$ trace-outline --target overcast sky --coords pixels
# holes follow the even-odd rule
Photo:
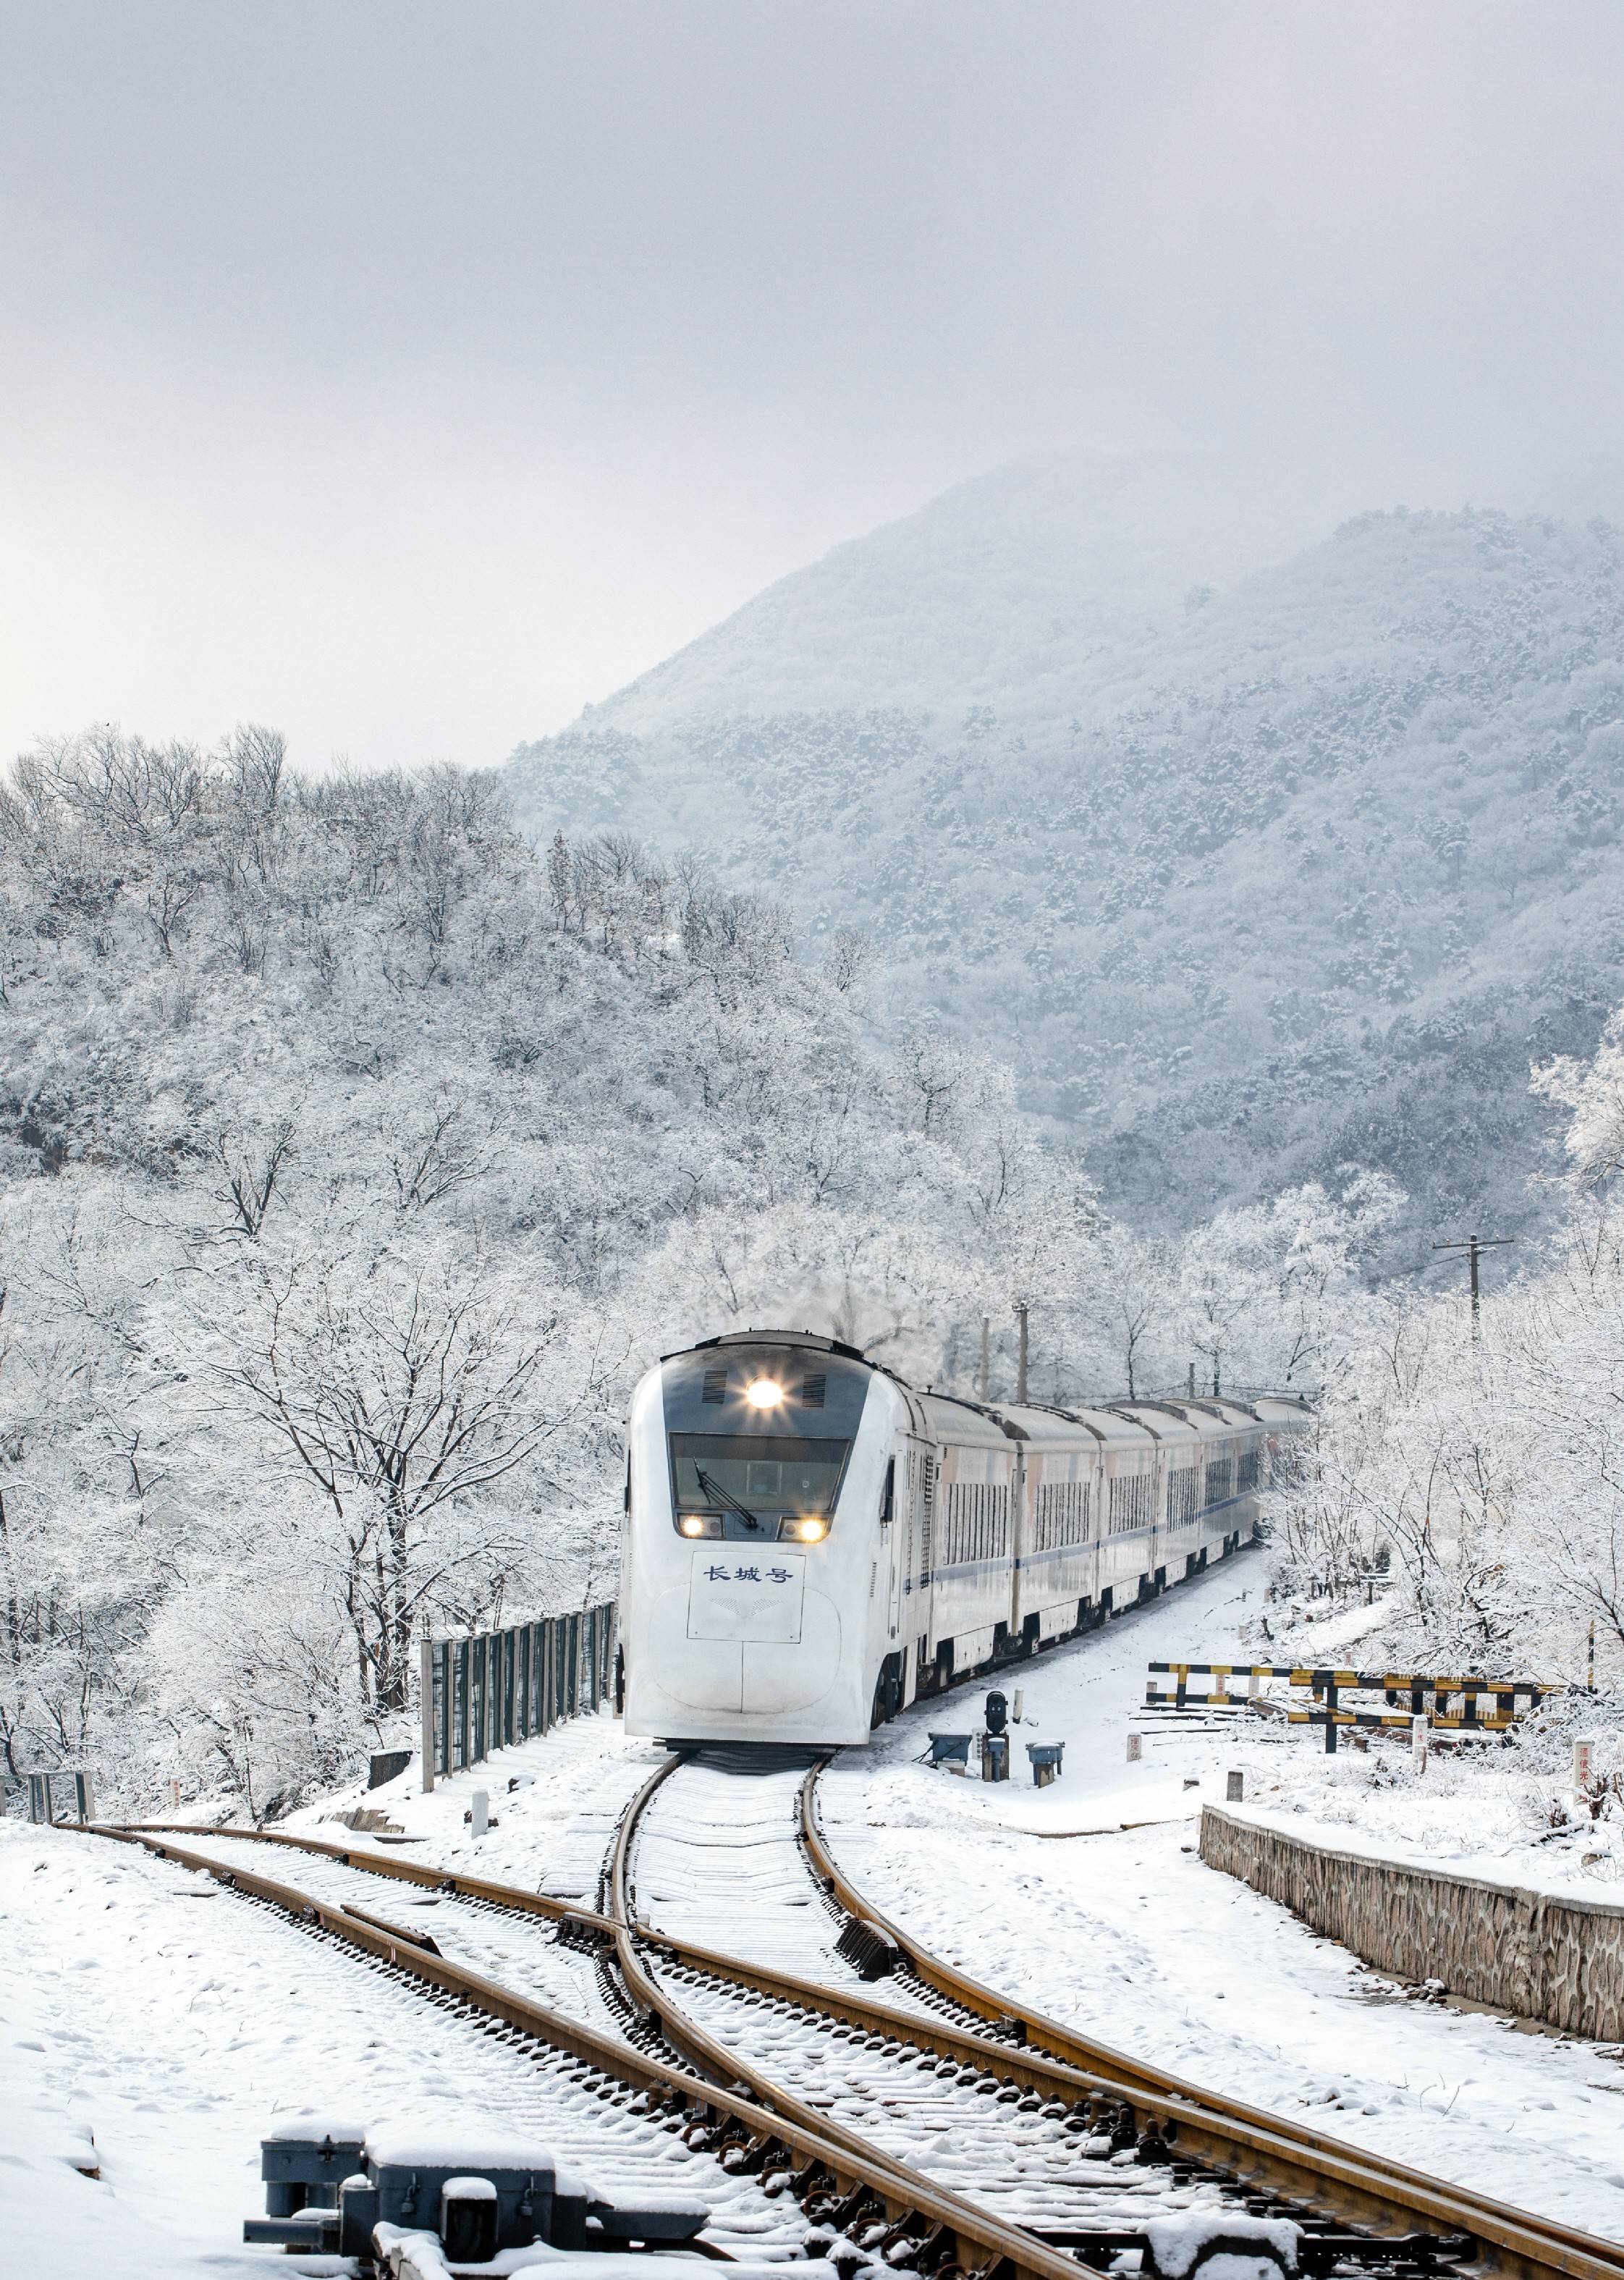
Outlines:
[[[94,720],[210,739],[242,716],[281,723],[304,760],[496,759],[656,661],[776,575],[967,474],[1027,450],[1208,443],[1258,466],[1305,451],[1366,471],[1371,502],[1477,499],[1624,506],[1619,412],[1624,345],[1624,8],[1618,0],[385,0],[0,3],[0,753]]]

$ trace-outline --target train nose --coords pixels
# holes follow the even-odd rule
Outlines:
[[[835,1683],[840,1668],[841,1623],[837,1606],[821,1592],[809,1590],[804,1596],[801,1640],[794,1648],[743,1645],[742,1707],[746,1713],[779,1714],[809,1708],[822,1699]]]

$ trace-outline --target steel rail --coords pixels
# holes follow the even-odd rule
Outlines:
[[[750,2077],[719,2045],[713,2045],[720,2082],[683,2069],[545,2007],[334,1903],[173,1842],[168,1829],[89,1823],[84,1833],[135,1845],[326,1930],[373,1958],[645,2095],[649,2112],[689,2116],[685,2142],[716,2153],[729,2172],[780,2174],[815,2222],[878,2228],[881,2236],[868,2244],[874,2254],[905,2243],[936,2280],[1077,2280],[1078,2265],[1068,2253],[984,2212],[805,2109],[808,2119],[766,2106],[733,2086]],[[575,1917],[631,1942],[626,1926],[550,1903],[538,1913]],[[660,2012],[658,1986],[639,1967],[633,1981],[648,1986],[656,2016]],[[504,1905],[542,1898],[496,1886]],[[342,1848],[299,1839],[303,1846],[336,1854]],[[245,1834],[190,1829],[189,1835]],[[727,2253],[707,2246],[707,2253],[729,2261]]]
[[[1021,2036],[1019,2045],[711,1950],[641,1923],[632,1912],[627,1869],[632,1837],[646,1804],[684,1760],[677,1754],[657,1769],[626,1809],[611,1856],[611,1916],[499,1883],[453,1874],[375,1852],[271,1831],[184,1829],[286,1845],[375,1873],[496,1906],[578,1923],[583,1931],[613,1946],[621,1977],[645,2017],[650,2015],[701,2077],[721,2084],[747,2081],[758,2100],[872,2161],[918,2176],[749,2070],[726,2046],[688,2016],[642,1963],[638,1944],[712,1976],[985,2069],[1010,2085],[1051,2098],[1118,2099],[1210,2168],[1382,2235],[1401,2236],[1419,2221],[1433,2230],[1470,2235],[1496,2268],[1520,2280],[1620,2280],[1624,2248],[1323,2136],[1299,2122],[1199,2087],[1085,2036],[982,1984],[933,1954],[873,1906],[837,1865],[816,1814],[816,1766],[801,1786],[801,1836],[814,1874],[850,1916],[879,1925],[894,1940],[921,1982],[968,2014]]]
[[[615,1849],[620,1866],[616,1915],[606,1916],[527,1890],[487,1880],[450,1876],[417,1864],[349,1850],[335,1844],[266,1831],[188,1829],[188,1832],[289,1845],[362,1870],[409,1880],[443,1892],[570,1922],[606,1945],[614,1945],[626,1978],[616,1935],[628,1931],[642,1947],[722,1980],[874,2034],[888,2036],[986,2071],[1004,2085],[1053,2099],[1123,2099],[1126,2088],[1120,2076],[1079,2067],[1034,2047],[981,2035],[933,2014],[905,2011],[850,1989],[836,1988],[716,1951],[648,1925],[633,1914],[625,1864],[629,1850],[629,1829],[643,1806],[681,1760],[674,1758],[660,1768],[634,1800]],[[1142,2118],[1172,2125],[1178,2143],[1214,2167],[1228,2167],[1240,2176],[1235,2134],[1202,2132],[1199,2098],[1145,2093],[1137,2101]],[[657,2010],[674,2037],[682,2037],[689,2061],[712,2080],[738,2074],[738,2063],[721,2045],[681,2014],[668,2021],[635,1950],[631,1960],[639,2007]],[[1254,2144],[1274,2152],[1272,2142],[1286,2134],[1260,2114]],[[1391,2218],[1385,2202],[1361,2204],[1363,2222]],[[1297,2181],[1309,2196],[1320,2174],[1317,2168]],[[836,2127],[818,2117],[826,2135]]]
[[[801,1837],[815,1874],[850,1916],[874,1924],[893,1939],[919,1979],[971,2014],[1020,2030],[1025,2044],[1085,2074],[1100,2076],[1138,2106],[1170,2105],[1178,2114],[1180,2141],[1195,2144],[1197,2130],[1255,2151],[1254,2176],[1294,2198],[1302,2198],[1304,2174],[1321,2180],[1317,2198],[1328,2210],[1366,2223],[1379,2208],[1387,2225],[1420,2219],[1438,2230],[1470,2234],[1498,2271],[1526,2280],[1559,2271],[1574,2280],[1617,2280],[1624,2271],[1624,2246],[1439,2180],[1376,2153],[1348,2146],[1293,2120],[1212,2091],[1097,2040],[980,1983],[935,1954],[873,1904],[839,1866],[822,1831],[816,1788],[827,1758],[811,1768],[801,1787]]]
[[[142,1822],[93,1825],[96,1833],[108,1833],[115,1825],[119,1833],[130,1836],[221,1837],[244,1842],[276,1845],[451,1896],[489,1900],[553,1920],[584,1915],[593,1922],[592,1913],[551,1896],[486,1880],[387,1853],[281,1830],[189,1823]]]
[[[935,2235],[945,2228],[978,2244],[1015,2269],[1076,2280],[1078,2264],[1066,2252],[1051,2246],[1035,2234],[1002,2221],[819,2112],[738,2055],[689,2015],[645,1966],[636,1949],[641,1936],[666,1944],[635,1922],[630,1909],[629,1855],[643,1809],[660,1787],[685,1760],[677,1753],[655,1770],[628,1805],[618,1829],[610,1859],[611,1924],[618,1968],[633,1999],[659,2022],[669,2041],[703,2072],[743,2084],[753,2101],[802,2130],[819,2133],[844,2150],[848,2158],[890,2178],[893,2191],[907,2196]]]
[[[1409,2237],[1418,2223],[1431,2232],[1468,2237],[1497,2270],[1522,2280],[1550,2280],[1554,2270],[1577,2280],[1618,2280],[1624,2257],[1580,2235],[1551,2239],[1541,2222],[1388,2165],[1374,2165],[1358,2153],[1297,2126],[1277,2128],[1276,2116],[1229,2101],[1221,2108],[1195,2088],[1166,2076],[1156,2089],[1125,2083],[1121,2067],[1110,2070],[969,2034],[729,1958],[721,1958],[635,1923],[629,1905],[627,1868],[632,1837],[643,1807],[685,1760],[678,1754],[656,1771],[635,1797],[621,1825],[612,1858],[612,1905],[621,1976],[636,1982],[637,1999],[656,2007],[678,2046],[701,2053],[710,2067],[730,2063],[759,2101],[789,2115],[812,2113],[692,2021],[643,1967],[633,1945],[635,1937],[758,1989],[850,2017],[865,2010],[878,2030],[979,2065],[1043,2095],[1104,2096],[1128,2103],[1137,2129],[1156,2134],[1244,2189],[1265,2189],[1298,2207],[1356,2226],[1379,2240]],[[961,2005],[972,1991],[982,2015],[1020,2029],[1041,2019],[943,1966],[941,1980],[920,1976]],[[913,1962],[914,1945],[848,1885],[835,1894],[850,1915],[882,1926]],[[801,1785],[804,1816],[813,1797],[818,1765]],[[814,1874],[833,1871],[826,1846],[812,1853]]]

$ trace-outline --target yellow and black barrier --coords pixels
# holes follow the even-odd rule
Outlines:
[[[1328,1752],[1335,1752],[1339,1726],[1412,1728],[1416,1718],[1424,1716],[1432,1729],[1459,1733],[1504,1734],[1522,1715],[1560,1690],[1541,1682],[1460,1674],[1369,1672],[1331,1667],[1157,1661],[1149,1663],[1145,1707],[1178,1712],[1198,1707],[1234,1710],[1266,1706],[1258,1688],[1264,1680],[1283,1680],[1294,1687],[1309,1689],[1319,1706],[1285,1709],[1287,1722],[1323,1724]],[[1343,1693],[1382,1692],[1389,1707],[1382,1712],[1346,1709],[1340,1703]],[[1189,1688],[1191,1676],[1214,1679],[1217,1686],[1199,1692]],[[1228,1682],[1246,1681],[1246,1691],[1237,1693]],[[1171,1688],[1158,1683],[1167,1677],[1174,1681]]]

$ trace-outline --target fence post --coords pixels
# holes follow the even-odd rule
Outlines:
[[[420,1641],[419,1657],[420,1721],[419,1729],[421,1790],[425,1794],[433,1792],[435,1778],[434,1698],[434,1645],[426,1629]]]

